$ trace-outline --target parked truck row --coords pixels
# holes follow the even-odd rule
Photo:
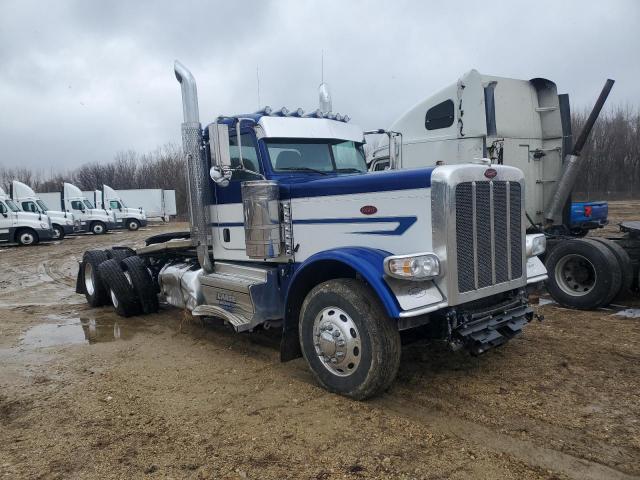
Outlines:
[[[222,319],[238,333],[264,327],[281,329],[281,360],[286,361],[303,355],[318,382],[328,390],[359,399],[379,394],[392,383],[399,367],[402,331],[419,328],[424,335],[447,342],[450,347],[479,354],[510,341],[533,317],[526,289],[547,279],[546,269],[538,256],[545,252],[546,235],[526,232],[525,178],[521,169],[470,157],[465,163],[371,173],[366,166],[363,130],[331,112],[265,108],[252,114],[222,115],[203,128],[199,120],[196,79],[177,61],[173,70],[181,86],[184,118],[182,125],[183,150],[186,160],[191,230],[147,238],[146,246],[135,250],[124,247],[85,251],[78,271],[76,291],[85,295],[90,306],[112,304],[118,314],[126,316],[155,312],[161,301],[197,316]]]
[[[147,212],[142,205],[150,205],[152,217],[168,221],[171,216],[176,214],[175,191],[171,190],[153,189],[117,191],[106,185],[92,193],[93,201],[88,198],[87,192],[83,192],[73,184],[65,182],[61,192],[37,193],[25,183],[15,180],[10,183],[9,195],[2,189],[0,195],[2,218],[2,223],[0,227],[0,242],[24,245],[33,245],[41,241],[62,240],[68,235],[91,233],[98,235],[106,233],[110,230],[125,228],[132,231],[147,226],[148,221]],[[134,208],[126,206],[125,197],[140,205]]]

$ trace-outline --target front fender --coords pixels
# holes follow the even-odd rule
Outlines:
[[[299,280],[305,276],[311,271],[316,270],[323,265],[329,266],[337,262],[348,267],[365,280],[376,293],[388,315],[393,318],[399,318],[400,309],[395,296],[384,279],[383,260],[392,253],[377,249],[362,247],[343,247],[320,252],[310,257],[297,267],[290,284],[285,301],[288,305],[292,290]]]

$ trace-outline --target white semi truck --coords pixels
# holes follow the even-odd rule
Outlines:
[[[155,189],[126,189],[122,190],[114,190],[118,198],[129,208],[143,211],[147,221],[147,224],[150,219],[157,219],[168,222],[172,216],[177,215],[177,207],[176,203],[175,190]],[[103,208],[101,190],[94,190],[92,191],[83,191],[85,197],[92,201],[97,208]]]
[[[100,205],[110,213],[114,215],[116,222],[116,228],[126,228],[131,231],[137,230],[141,227],[147,226],[147,219],[146,214],[142,207],[136,208],[127,207],[124,201],[117,191],[104,184],[101,192],[100,190]]]
[[[61,240],[67,235],[75,233],[80,230],[80,221],[74,221],[74,214],[63,211],[50,210],[40,197],[35,193],[33,189],[24,183],[15,180],[11,183],[10,196],[23,211],[28,212],[47,215],[51,220],[54,233],[53,240]]]
[[[546,270],[536,255],[544,252],[544,235],[525,235],[523,172],[515,167],[474,163],[400,171],[369,173],[365,164],[363,131],[338,114],[266,109],[250,114],[220,116],[203,130],[199,120],[196,84],[190,72],[177,61],[174,72],[181,85],[184,117],[182,133],[188,176],[190,231],[156,235],[135,251],[123,247],[85,252],[78,272],[77,289],[93,307],[112,303],[118,313],[125,316],[157,311],[159,300],[197,316],[221,318],[238,332],[274,327],[282,329],[281,359],[285,361],[303,355],[319,383],[330,391],[360,399],[381,393],[392,383],[400,364],[400,331],[421,327],[426,335],[478,354],[511,340],[534,315],[527,302],[526,286],[546,279]]]
[[[11,199],[1,187],[0,190],[0,242],[5,243],[17,243],[20,245],[33,245],[43,241],[48,241],[54,239],[54,231],[52,227],[51,219],[45,214],[40,212],[34,213],[23,211],[14,200]]]
[[[555,83],[547,79],[537,78],[525,80],[483,75],[473,69],[456,82],[415,105],[392,124],[388,131],[369,132],[383,134],[382,140],[374,151],[370,163],[371,170],[423,168],[430,165],[442,164],[451,165],[464,163],[470,158],[490,158],[494,164],[515,166],[526,174],[525,207],[528,232],[544,232],[549,242],[545,262],[550,273],[547,287],[554,299],[565,306],[584,309],[592,309],[608,304],[621,293],[637,289],[640,283],[640,222],[628,221],[621,224],[622,236],[577,238],[607,223],[606,201],[571,203],[571,192],[580,167],[580,152],[613,84],[613,80],[608,80],[578,139],[573,143],[568,94],[558,95]]]
[[[116,218],[114,212],[109,212],[103,208],[96,208],[92,202],[87,199],[79,188],[69,182],[63,182],[63,192],[41,193],[36,194],[44,200],[45,205],[49,206],[59,204],[65,212],[74,214],[74,219],[79,222],[79,232],[90,232],[97,235],[103,234],[116,227]]]

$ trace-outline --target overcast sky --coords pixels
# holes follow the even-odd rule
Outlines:
[[[256,67],[260,77],[260,101],[264,105],[317,109],[317,89],[321,76],[321,53],[324,49],[324,77],[332,92],[334,111],[349,114],[355,123],[365,128],[386,127],[415,103],[454,81],[473,67],[482,73],[519,78],[545,77],[556,81],[559,91],[570,93],[573,109],[592,105],[606,77],[617,79],[609,103],[640,105],[640,0],[563,1],[382,1],[205,1],[50,1],[0,0],[0,167],[22,166],[63,171],[86,162],[108,162],[120,150],[150,151],[167,142],[180,143],[181,103],[179,88],[172,71],[174,59],[182,60],[198,80],[201,119],[204,124],[219,114],[245,113],[258,109]]]

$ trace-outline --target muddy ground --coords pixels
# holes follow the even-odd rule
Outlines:
[[[302,359],[280,364],[277,333],[272,330],[237,335],[215,321],[201,323],[169,307],[154,315],[123,320],[109,308],[91,309],[74,290],[77,261],[84,250],[120,244],[140,246],[146,236],[163,231],[185,229],[184,223],[136,231],[70,238],[61,243],[26,248],[0,247],[0,478],[68,479],[99,478],[237,478],[269,479],[406,478],[501,479],[546,478],[613,479],[640,478],[640,319],[615,314],[623,307],[593,312],[569,311],[550,304],[536,307],[546,320],[528,325],[523,336],[476,359],[424,341],[405,345],[398,379],[386,395],[364,403],[330,394],[317,386]],[[612,207],[613,218],[639,210],[626,202]]]

